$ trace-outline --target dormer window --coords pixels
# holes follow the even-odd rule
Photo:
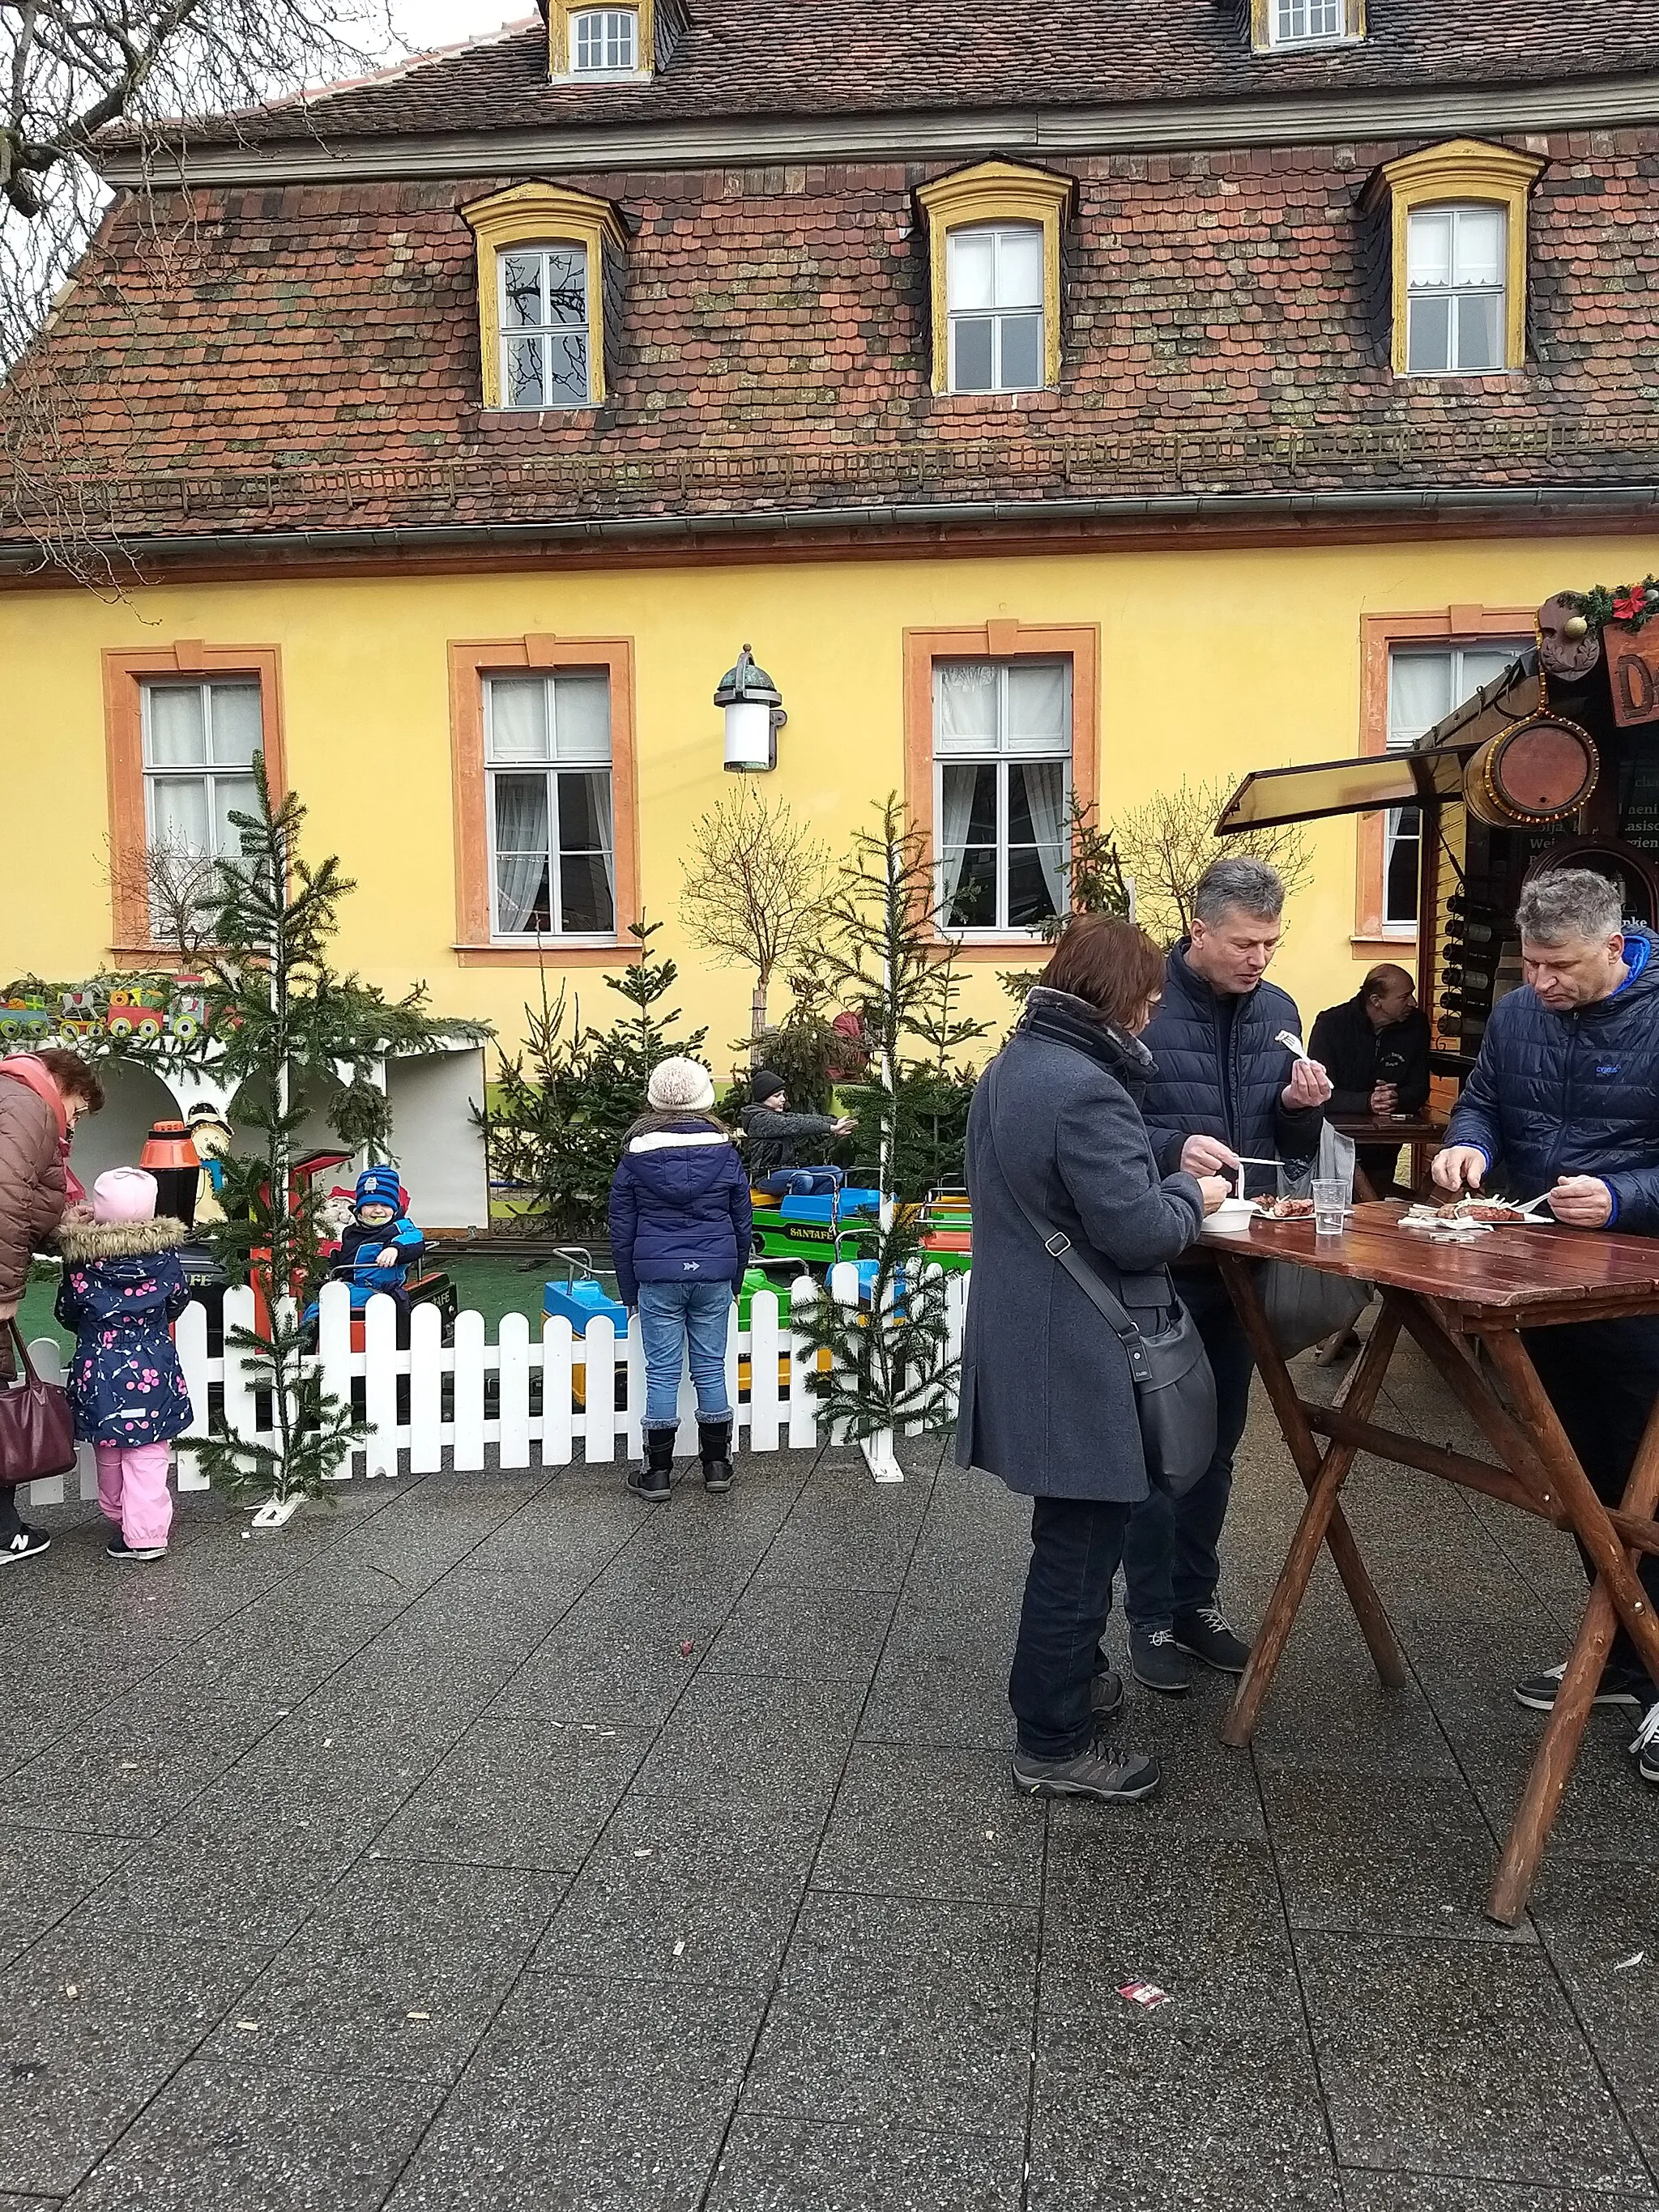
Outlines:
[[[1389,364],[1398,376],[1472,375],[1517,371],[1524,367],[1526,354],[1528,198],[1545,165],[1538,157],[1481,141],[1455,140],[1395,159],[1373,174],[1361,197],[1362,216],[1384,230],[1377,257],[1389,283]]]
[[[582,244],[562,242],[516,246],[496,256],[500,283],[501,404],[509,410],[590,404],[587,255]]]
[[[933,389],[939,393],[983,395],[1053,388],[1059,380],[1061,356],[1060,228],[1074,202],[1075,185],[1070,178],[1018,164],[993,161],[948,173],[919,187],[916,198],[927,230],[931,278]]]
[[[608,203],[569,188],[535,181],[463,206],[460,214],[474,233],[477,247],[481,398],[486,410],[530,412],[599,405],[606,397],[607,313],[612,350],[622,298],[627,229],[622,213]]]
[[[632,75],[638,70],[638,14],[633,8],[590,9],[573,14],[569,19],[571,73],[582,76]]]
[[[1252,46],[1260,52],[1357,41],[1364,36],[1364,0],[1251,0]]]

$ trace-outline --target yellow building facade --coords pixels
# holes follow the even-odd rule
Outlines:
[[[1531,610],[1568,580],[1631,568],[1630,541],[1567,537],[1464,541],[709,566],[160,583],[114,604],[78,587],[0,592],[0,736],[9,825],[0,894],[0,966],[58,980],[140,960],[112,901],[111,855],[120,811],[119,687],[133,669],[265,670],[279,722],[285,781],[307,805],[310,853],[337,852],[358,888],[343,907],[340,961],[392,993],[423,978],[438,1012],[489,1019],[510,1047],[539,988],[534,948],[481,946],[464,916],[465,787],[456,694],[471,666],[585,664],[599,644],[625,657],[633,726],[617,761],[618,836],[631,812],[637,846],[637,904],[680,963],[686,1020],[708,1026],[718,1070],[748,1024],[748,976],[714,963],[686,934],[678,913],[686,831],[738,781],[725,772],[714,684],[745,640],[779,686],[788,714],[774,773],[753,779],[843,854],[873,804],[907,783],[907,641],[950,637],[954,650],[1018,650],[1030,634],[1075,633],[1096,655],[1097,683],[1074,686],[1073,776],[1109,822],[1162,787],[1376,748],[1389,647],[1530,639]],[[1379,927],[1368,832],[1343,819],[1310,829],[1313,882],[1295,901],[1277,972],[1305,1014],[1352,994],[1365,964],[1412,953],[1410,931]],[[994,1022],[1007,1008],[996,975],[1033,959],[1032,939],[1017,934],[964,942],[969,1010]],[[550,987],[567,986],[592,1018],[611,1018],[600,975],[625,955],[592,945],[562,957],[550,941],[544,957]],[[932,809],[914,771],[910,789],[919,820]]]

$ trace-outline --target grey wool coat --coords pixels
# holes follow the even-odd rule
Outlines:
[[[1017,1493],[1135,1504],[1149,1493],[1133,1386],[1121,1341],[1025,1218],[1013,1193],[1072,1239],[1078,1253],[1150,1332],[1174,1301],[1165,1267],[1196,1239],[1203,1218],[1203,1198],[1194,1178],[1181,1171],[1161,1177],[1136,1098],[1153,1067],[1147,1050],[1127,1033],[1103,1025],[1085,1001],[1041,988],[1032,992],[1018,1027],[976,1088],[967,1130],[967,1172],[973,1211],[974,1258],[964,1334],[957,1461],[997,1474]]]

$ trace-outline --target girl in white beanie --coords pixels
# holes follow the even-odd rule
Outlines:
[[[713,1078],[702,1064],[677,1056],[653,1069],[647,1090],[651,1110],[629,1130],[610,1196],[610,1231],[620,1297],[638,1316],[647,1377],[644,1466],[629,1474],[629,1486],[652,1502],[665,1502],[671,1492],[680,1377],[688,1358],[696,1396],[700,1454],[705,1488],[717,1495],[731,1488],[732,1412],[726,1381],[726,1353],[736,1295],[748,1260],[752,1236],[748,1182],[728,1132],[714,1119]]]

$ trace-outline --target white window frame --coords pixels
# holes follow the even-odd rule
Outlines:
[[[1395,670],[1401,660],[1434,659],[1449,662],[1449,711],[1473,694],[1464,671],[1468,656],[1498,654],[1510,659],[1525,649],[1527,640],[1497,637],[1444,643],[1403,642],[1389,645],[1388,671],[1388,717],[1384,750],[1391,755],[1409,750],[1423,731],[1405,726],[1397,717]],[[1381,883],[1379,888],[1379,926],[1384,937],[1414,939],[1420,923],[1420,872],[1422,811],[1419,805],[1417,843],[1419,866],[1413,873],[1413,911],[1409,918],[1391,918],[1389,908],[1392,864],[1401,840],[1404,806],[1390,807],[1384,811]]]
[[[1043,390],[1047,346],[1047,322],[1051,306],[1048,299],[1047,241],[1042,223],[1012,220],[953,225],[946,236],[946,304],[949,392],[985,397],[1005,392]],[[1003,237],[1016,232],[1036,238],[1042,271],[1038,305],[1012,307],[959,308],[952,304],[951,294],[951,259],[957,239],[988,236],[995,240],[999,266]],[[959,323],[988,321],[992,325],[992,379],[988,387],[963,387],[957,374],[957,333]],[[1006,383],[1002,377],[1003,321],[1029,319],[1036,316],[1036,380],[1029,384]]]
[[[1432,203],[1407,210],[1406,374],[1413,376],[1498,374],[1507,369],[1505,336],[1509,309],[1509,207],[1495,201],[1474,199]],[[1450,349],[1455,354],[1462,325],[1457,304],[1465,297],[1496,298],[1497,360],[1477,367],[1466,366],[1454,358],[1443,366],[1415,368],[1412,364],[1414,312],[1419,302],[1448,301],[1448,333]],[[1444,287],[1414,286],[1410,278],[1412,228],[1422,220],[1451,217],[1450,282]],[[1458,242],[1462,217],[1473,213],[1499,223],[1497,282],[1491,285],[1458,281]]]
[[[1352,35],[1348,27],[1348,0],[1268,0],[1269,44],[1272,48],[1329,44],[1346,40]],[[1327,17],[1334,14],[1336,19],[1334,27],[1322,22],[1318,28],[1308,27],[1316,13]],[[1300,30],[1293,27],[1299,15],[1304,27]]]
[[[552,756],[545,762],[494,758],[494,676],[483,677],[483,750],[490,942],[512,947],[553,940],[570,945],[613,944],[617,939],[615,700],[611,670],[601,666],[501,672],[502,680],[520,684],[540,680],[548,690],[547,719]],[[530,776],[543,774],[548,781],[548,845],[549,927],[543,931],[509,932],[500,927],[495,779],[499,775]],[[592,932],[565,931],[560,921],[562,908],[557,780],[562,774],[602,775],[605,775],[611,828],[611,927]],[[611,744],[607,763],[572,760],[562,764],[556,757],[556,687],[562,678],[603,676],[607,685]]]
[[[551,412],[592,405],[592,270],[588,248],[582,240],[543,239],[501,246],[495,254],[496,271],[500,395],[501,410],[527,413]],[[572,254],[580,259],[582,270],[582,315],[580,324],[545,322],[534,325],[509,324],[507,313],[507,266],[510,259],[536,255],[542,260],[538,302],[545,313],[549,298],[546,258],[554,254]],[[566,342],[579,333],[582,349],[584,393],[580,399],[544,397],[536,403],[514,402],[509,370],[510,348],[514,343],[532,337],[540,340],[544,394],[550,386],[550,349],[552,341]]]
[[[210,850],[197,857],[211,864],[226,858],[240,859],[240,851],[222,854],[217,848],[218,815],[216,786],[220,778],[246,784],[253,778],[252,764],[214,763],[212,694],[217,690],[253,690],[260,702],[260,751],[264,746],[264,691],[258,675],[223,674],[207,678],[147,677],[140,680],[141,742],[147,848],[154,852],[156,836],[155,793],[161,782],[194,782],[205,786],[205,812]],[[197,692],[201,697],[206,758],[202,764],[156,764],[152,759],[152,701],[157,692]]]
[[[569,73],[586,78],[632,76],[639,73],[640,30],[637,8],[598,7],[580,9],[570,15],[568,22]],[[586,62],[580,58],[586,32],[596,31],[602,59]],[[626,60],[603,58],[606,49],[623,44],[617,34],[623,24],[627,25]]]
[[[930,689],[933,745],[934,922],[940,933],[961,942],[1041,939],[1041,928],[1008,924],[1009,771],[1012,767],[1063,761],[1062,822],[1069,866],[1070,811],[1073,786],[1075,668],[1070,654],[1023,655],[1000,661],[980,654],[937,658]],[[994,764],[997,770],[995,921],[988,925],[959,926],[946,921],[943,872],[944,774],[946,768],[976,768]],[[941,667],[965,665],[994,668],[997,675],[996,735],[991,749],[982,750],[939,750],[937,671]],[[1065,672],[1066,751],[1039,753],[1011,744],[1008,735],[1008,677],[1012,669],[1038,665],[1060,666]]]

